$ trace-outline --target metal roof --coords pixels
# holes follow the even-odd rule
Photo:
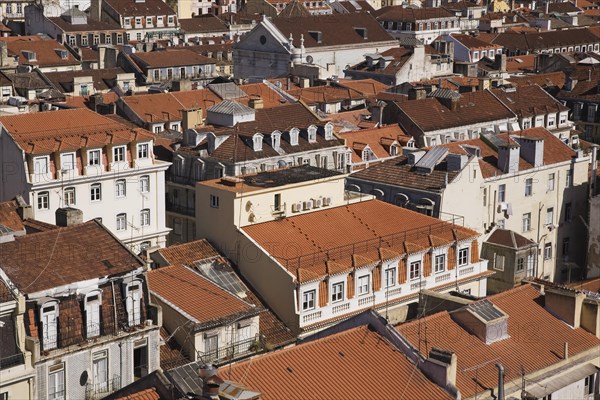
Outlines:
[[[223,114],[238,115],[245,115],[254,114],[255,110],[240,103],[233,101],[229,100],[225,100],[207,109],[208,112]]]
[[[435,167],[447,154],[449,150],[444,147],[436,146],[427,152],[415,165],[416,168],[421,169],[426,169],[432,172]]]
[[[486,299],[467,305],[467,309],[469,310],[483,319],[487,322],[506,316],[506,314],[499,309],[492,303]]]
[[[213,84],[209,84],[208,88],[221,98],[225,100],[239,98],[243,97],[247,97],[247,94],[242,90],[235,84],[231,82],[227,82],[225,83]]]
[[[245,293],[248,289],[241,280],[230,265],[221,261],[220,258],[215,258],[207,260],[197,261],[193,263],[194,269],[203,276],[224,289],[234,294]]]

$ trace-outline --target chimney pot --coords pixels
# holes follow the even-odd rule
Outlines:
[[[64,207],[56,210],[55,215],[56,221],[56,225],[62,227],[67,227],[77,225],[83,223],[83,212],[82,210],[70,207]]]

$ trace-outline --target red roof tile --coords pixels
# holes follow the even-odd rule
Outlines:
[[[161,398],[157,391],[155,387],[150,387],[152,388],[144,389],[136,393],[130,394],[123,397],[120,397],[114,400],[160,400]]]
[[[15,231],[21,231],[26,230],[22,220],[17,212],[17,204],[15,200],[0,203],[0,224],[11,229]]]
[[[450,399],[449,395],[429,380],[399,351],[383,337],[366,326],[363,326],[287,349],[272,352],[232,366],[222,370],[221,374],[222,378],[238,382],[261,393],[261,399],[268,400],[280,399],[293,400],[351,399],[364,398],[395,399],[400,398],[417,400]]]
[[[361,144],[368,145],[377,158],[385,158],[391,156],[390,151],[391,146],[395,141],[398,146],[403,146],[403,142],[405,143],[412,138],[405,134],[403,130],[397,125],[390,125],[379,128],[367,129],[356,131],[338,133],[338,136],[345,140],[345,144],[349,149],[354,149],[355,144]],[[358,151],[352,150],[352,162],[362,162],[362,153]]]
[[[193,262],[215,257],[220,257],[220,253],[205,239],[202,239],[191,242],[169,246],[158,250],[159,254],[165,258],[169,265],[181,265],[188,266],[192,264]]]

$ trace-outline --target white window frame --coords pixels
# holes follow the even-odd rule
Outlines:
[[[446,254],[437,254],[439,255],[435,255],[434,262],[434,273],[440,273],[445,272],[446,268]]]
[[[59,301],[53,300],[43,304],[40,309],[40,318],[42,326],[42,346],[43,350],[50,350],[58,347],[58,328],[59,306]]]
[[[389,288],[394,286],[396,285],[396,281],[397,271],[396,267],[391,267],[386,269],[385,268],[384,278],[384,282],[385,288]]]
[[[548,207],[546,210],[546,225],[552,225],[554,220],[554,207]]]
[[[531,229],[531,213],[524,213],[522,216],[522,232],[529,232]]]
[[[357,291],[359,296],[364,295],[366,295],[370,293],[370,278],[371,278],[370,274],[366,274],[368,275],[359,276],[357,280],[357,284],[358,286]]]
[[[76,157],[75,153],[71,152],[69,153],[64,153],[60,154],[60,166],[61,170],[64,170],[71,171],[76,169],[77,165]]]
[[[104,393],[108,394],[109,374],[108,350],[101,350],[103,351],[96,352],[92,354],[92,382],[97,393]]]
[[[555,173],[550,173],[548,176],[548,185],[547,190],[550,191],[554,191],[555,189]]]
[[[529,197],[533,195],[533,178],[526,178],[525,183],[525,197]]]
[[[150,226],[150,209],[142,209],[140,212],[140,225],[143,226]]]
[[[90,201],[93,202],[101,201],[102,199],[102,188],[101,183],[94,183],[90,185]]]
[[[127,214],[125,213],[120,213],[116,215],[116,230],[119,231],[123,231],[127,230]]]
[[[131,326],[139,325],[142,321],[141,320],[141,309],[143,296],[142,287],[142,281],[137,279],[126,285],[125,290],[126,303],[126,307],[128,319],[128,325]]]
[[[67,207],[76,205],[76,187],[68,187],[63,189],[63,206]]]
[[[506,200],[506,186],[505,184],[501,184],[499,185],[498,186],[498,202],[505,202]]]
[[[147,143],[142,143],[137,145],[137,153],[138,159],[145,159],[149,158],[149,144]]]
[[[37,193],[37,209],[40,210],[49,210],[50,208],[50,200],[49,191],[42,191]]]
[[[464,247],[459,249],[458,256],[458,266],[463,266],[468,265],[469,261],[469,255],[470,247]]]
[[[87,165],[90,166],[100,166],[101,164],[101,150],[97,149],[95,150],[88,150],[88,161]]]
[[[316,291],[317,290],[313,289],[312,290],[304,291],[302,294],[302,311],[307,311],[314,310],[316,306]]]
[[[218,196],[211,194],[210,197],[210,207],[213,208],[219,208],[219,196]]]
[[[102,293],[100,290],[96,290],[89,293],[85,296],[85,302],[84,307],[86,315],[86,338],[90,338],[100,336],[101,330],[101,319],[100,310],[102,298]]]
[[[50,172],[50,157],[48,156],[41,156],[39,157],[35,157],[34,160],[34,174],[38,175],[47,174]]]
[[[141,193],[146,193],[150,192],[150,176],[148,175],[144,175],[140,177],[139,184],[139,188]]]
[[[48,400],[66,400],[65,369],[65,363],[60,364],[49,367],[47,388]]]
[[[344,300],[344,282],[337,282],[332,284],[331,291],[331,301],[332,303],[339,302]]]
[[[545,243],[544,248],[544,260],[548,260],[552,258],[552,244],[550,241],[549,243]]]
[[[126,152],[126,146],[115,146],[112,151],[113,155],[113,162],[127,162],[126,157],[127,159]]]
[[[418,261],[414,261],[409,264],[409,272],[408,270],[409,276],[409,280],[416,280],[420,278],[421,274],[421,262],[419,259]]]
[[[122,198],[126,197],[126,191],[127,193],[126,184],[126,180],[124,179],[117,179],[115,182],[115,196],[118,198]]]

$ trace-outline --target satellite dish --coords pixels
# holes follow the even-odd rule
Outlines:
[[[250,213],[248,219],[249,222],[254,222],[255,220],[255,215],[254,213]]]
[[[245,206],[246,211],[249,212],[252,208],[253,205],[251,201],[247,201],[246,205]]]
[[[306,62],[309,64],[313,64],[313,60],[314,61],[312,56],[308,55],[306,58]]]

